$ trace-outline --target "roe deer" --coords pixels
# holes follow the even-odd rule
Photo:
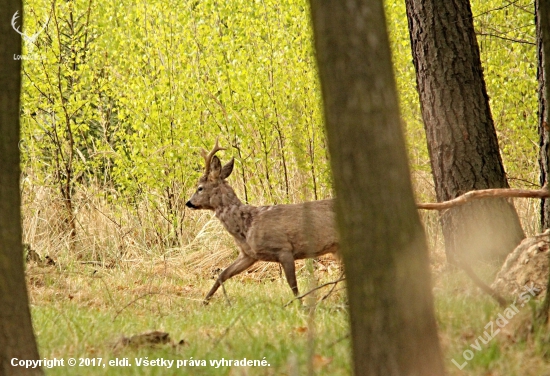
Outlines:
[[[231,174],[234,164],[233,158],[222,167],[220,160],[215,153],[226,148],[220,148],[217,139],[214,148],[208,153],[202,148],[201,153],[205,161],[205,173],[199,180],[196,191],[186,204],[188,208],[212,210],[228,232],[233,236],[240,249],[239,257],[228,267],[220,273],[215,283],[204,299],[206,304],[223,282],[247,269],[259,260],[264,261],[277,262],[281,264],[288,283],[296,297],[298,293],[294,260],[311,258],[338,251],[339,240],[335,226],[335,218],[332,199],[295,204],[254,207],[241,202],[225,179]]]

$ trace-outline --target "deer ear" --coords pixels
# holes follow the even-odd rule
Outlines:
[[[221,169],[221,164],[220,160],[217,156],[213,156],[211,162],[210,167],[209,178],[213,180],[218,179],[220,175]]]
[[[221,179],[225,179],[230,175],[233,170],[234,164],[234,158],[231,159],[231,160],[222,167],[220,177]]]

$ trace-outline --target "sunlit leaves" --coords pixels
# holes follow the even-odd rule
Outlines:
[[[473,0],[471,4],[488,93],[491,99],[490,103],[505,166],[509,177],[519,177],[535,181],[538,173],[537,160],[537,95],[535,34],[533,1],[527,0],[507,2]],[[409,153],[413,168],[429,171],[429,160],[427,152],[416,88],[415,74],[411,56],[404,1],[387,1],[386,5],[392,48],[394,65],[400,98],[401,111],[408,138]]]
[[[474,22],[479,43],[484,70],[493,116],[498,133],[501,151],[509,176],[518,178],[523,177],[536,183],[538,173],[537,150],[538,141],[537,130],[537,89],[536,70],[537,65],[535,37],[534,3],[530,0],[523,0],[506,3],[495,1],[476,1],[473,8]]]
[[[25,147],[25,172],[31,171],[44,184],[52,184],[54,176],[72,146],[74,175],[104,184],[114,199],[145,198],[168,217],[181,215],[181,203],[191,191],[201,171],[200,147],[210,148],[217,136],[228,150],[220,154],[223,160],[235,156],[236,166],[231,182],[242,194],[242,199],[255,203],[277,203],[330,196],[331,187],[328,157],[325,145],[321,98],[315,63],[307,0],[239,0],[227,2],[216,0],[155,0],[144,2],[71,1],[54,3],[58,24],[52,20],[32,50],[42,59],[24,61],[22,125]],[[506,167],[510,175],[530,178],[529,171],[536,171],[536,63],[533,20],[531,1],[523,0],[504,6],[500,1],[476,1],[472,3],[491,104]],[[421,118],[403,0],[385,2],[404,129],[406,130],[411,164],[415,170],[429,171],[429,161]],[[52,0],[28,0],[26,6],[25,27],[34,31],[52,8]],[[71,8],[78,28],[75,34],[57,32],[57,25],[68,16]],[[73,132],[74,144],[68,142],[67,123]]]

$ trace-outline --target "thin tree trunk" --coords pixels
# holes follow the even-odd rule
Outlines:
[[[544,1],[535,0],[535,16],[537,43],[538,70],[537,73],[538,83],[539,105],[538,118],[539,122],[538,127],[540,149],[539,150],[540,182],[543,186],[550,175],[550,128],[548,120],[547,101],[548,95],[546,81],[550,68],[546,62],[548,61],[546,57],[550,58],[550,46],[548,46],[547,51],[544,50],[543,33],[542,27],[545,21],[543,12],[548,10],[545,7]],[[550,199],[542,199],[540,211],[541,219],[541,230],[543,231],[550,228]],[[544,39],[548,41],[548,35]]]
[[[20,176],[19,131],[20,88],[21,82],[20,71],[21,67],[20,60],[15,60],[14,55],[21,55],[21,37],[11,27],[11,18],[17,10],[21,17],[17,19],[17,24],[22,27],[22,5],[20,0],[0,0],[0,72],[0,241],[0,375],[42,375],[41,368],[12,367],[11,362],[13,358],[27,360],[39,358],[31,321],[23,264],[22,234],[20,209],[21,205],[19,183]]]
[[[336,195],[336,207],[348,292],[354,367],[355,375],[379,375],[383,376],[412,375],[443,375],[444,371],[434,315],[426,240],[415,205],[403,136],[400,121],[382,0],[355,0],[345,2],[312,0],[311,4],[316,48],[325,109],[326,123]]]
[[[547,100],[550,96],[550,87],[546,83],[546,77],[550,77],[550,4],[544,0],[535,0],[535,16],[537,40],[538,70],[539,94],[539,122],[540,152],[539,157],[541,184],[543,185],[547,182],[550,171],[549,163],[550,161],[550,131],[548,120]],[[545,324],[548,322],[550,307],[550,273],[548,277],[546,295],[543,304],[538,312],[537,318],[540,323]],[[543,231],[550,227],[550,199],[541,199],[541,225]]]
[[[509,187],[501,158],[484,79],[469,0],[406,0],[406,4],[413,58],[416,71],[417,82],[436,191],[437,201],[447,201],[471,190]],[[441,217],[447,257],[451,262],[457,257],[475,260],[501,260],[517,246],[524,236],[515,208],[504,199],[484,199],[445,212]]]

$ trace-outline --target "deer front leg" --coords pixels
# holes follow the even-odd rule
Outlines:
[[[228,267],[220,273],[215,283],[205,298],[204,303],[207,304],[211,297],[217,290],[221,285],[225,281],[233,276],[238,274],[244,271],[254,264],[257,260],[254,259],[241,252],[236,260]]]
[[[295,271],[295,265],[294,258],[292,252],[288,251],[284,251],[279,254],[278,259],[283,268],[287,281],[295,296],[299,295]]]

